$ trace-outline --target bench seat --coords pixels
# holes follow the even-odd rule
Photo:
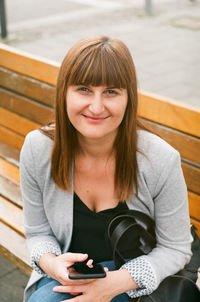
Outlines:
[[[30,274],[31,269],[28,263],[28,254],[25,243],[23,223],[22,220],[22,199],[19,184],[19,154],[26,134],[32,130],[40,127],[50,122],[53,118],[53,108],[55,93],[55,87],[59,64],[22,52],[10,47],[0,44],[0,215],[0,253],[6,257],[27,274]],[[180,152],[181,156],[183,170],[188,190],[190,215],[192,224],[196,227],[197,231],[200,237],[200,125],[200,109],[171,99],[162,97],[143,91],[139,91],[139,104],[138,113],[143,124],[155,133],[159,135]]]

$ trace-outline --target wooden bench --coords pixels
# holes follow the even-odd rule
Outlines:
[[[31,269],[28,263],[28,255],[25,244],[24,231],[22,220],[22,201],[19,186],[19,153],[24,140],[24,137],[28,132],[45,124],[52,119],[53,106],[53,102],[55,91],[55,86],[59,65],[49,61],[35,57],[4,45],[0,45],[0,50],[0,211],[1,215],[0,220],[0,253],[5,256],[12,262],[26,273],[30,275]],[[200,236],[200,109],[169,99],[159,97],[152,94],[140,91],[139,98],[139,114],[144,124],[160,135],[180,152],[182,159],[182,165],[188,189],[191,221],[196,227]]]

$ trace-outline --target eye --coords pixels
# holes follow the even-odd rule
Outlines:
[[[90,90],[86,87],[79,87],[78,90],[80,91],[82,91],[85,92]]]
[[[107,89],[105,93],[110,96],[115,95],[119,94],[118,93],[115,89]]]
[[[88,87],[82,86],[80,87],[78,87],[77,91],[84,95],[90,93],[90,89]]]

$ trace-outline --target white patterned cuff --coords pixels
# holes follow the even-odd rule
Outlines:
[[[138,288],[127,292],[128,295],[132,298],[140,297],[141,296],[150,294],[156,289],[157,285],[156,277],[153,269],[151,265],[144,255],[140,257],[131,260],[124,264],[121,268],[126,268],[138,286]]]
[[[31,265],[34,270],[38,273],[44,276],[47,276],[43,270],[39,267],[38,263],[41,256],[47,253],[51,253],[57,255],[61,255],[61,251],[59,247],[56,243],[49,241],[50,242],[44,241],[46,242],[41,242],[34,247],[31,253],[30,262]]]

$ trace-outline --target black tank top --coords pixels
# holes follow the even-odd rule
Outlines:
[[[111,247],[106,234],[106,228],[110,217],[119,212],[127,209],[128,208],[125,202],[119,202],[115,208],[107,209],[96,213],[89,209],[79,198],[75,193],[74,198],[73,231],[72,238],[69,251],[74,252],[87,253],[91,259],[92,259],[96,262],[99,262],[108,260],[112,260],[112,252]]]

